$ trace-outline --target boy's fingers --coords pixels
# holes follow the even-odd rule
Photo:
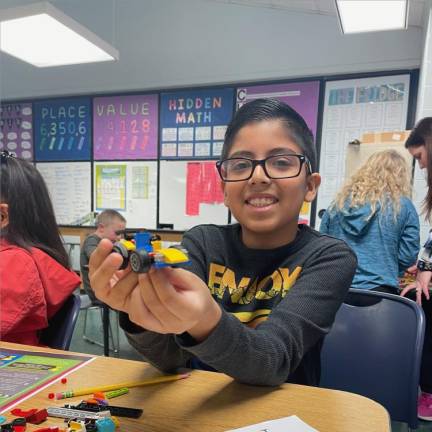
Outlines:
[[[91,273],[92,268],[94,269],[99,267],[108,255],[111,253],[113,245],[111,241],[107,239],[102,239],[99,243],[96,249],[91,253],[89,263],[89,268]]]
[[[91,262],[90,265],[89,277],[91,286],[97,294],[99,291],[107,291],[110,285],[110,281],[113,276],[120,266],[122,262],[122,257],[118,254],[109,254],[99,265],[95,265],[95,262]],[[95,260],[99,260],[99,256],[97,256]],[[92,256],[97,252],[96,249]]]

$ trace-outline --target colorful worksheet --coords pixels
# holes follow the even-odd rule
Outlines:
[[[94,357],[85,356],[54,354],[49,353],[14,350],[0,348],[0,413],[3,412],[46,387],[48,385],[94,359]]]

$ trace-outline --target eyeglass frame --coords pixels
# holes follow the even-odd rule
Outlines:
[[[257,166],[261,166],[266,176],[270,179],[275,180],[299,177],[303,166],[305,163],[307,171],[311,174],[312,170],[311,164],[309,160],[306,155],[300,154],[290,153],[288,154],[277,154],[269,156],[263,159],[252,159],[245,157],[239,157],[229,158],[217,161],[216,164],[217,170],[222,181],[227,182],[232,182],[247,181],[252,177]],[[300,161],[300,165],[298,173],[294,176],[276,177],[270,176],[266,168],[265,164],[267,160],[273,158],[283,156],[293,156],[297,157]],[[250,175],[246,178],[238,180],[225,180],[222,175],[222,164],[229,160],[247,160],[252,162],[252,169]]]

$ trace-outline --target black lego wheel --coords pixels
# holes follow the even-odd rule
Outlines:
[[[132,270],[137,273],[145,273],[149,271],[153,260],[146,250],[142,249],[140,250],[135,250],[131,252],[129,260],[131,265]]]
[[[129,261],[129,250],[120,242],[116,242],[113,247],[112,252],[114,252],[118,253],[122,256],[123,260],[122,265],[118,268],[122,270],[127,268]]]

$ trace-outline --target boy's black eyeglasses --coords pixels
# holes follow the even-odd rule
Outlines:
[[[228,182],[244,181],[251,178],[257,165],[261,165],[267,177],[273,179],[281,179],[297,177],[300,174],[303,164],[305,164],[310,174],[312,171],[310,163],[306,156],[299,154],[284,154],[270,156],[264,159],[256,160],[242,157],[225,159],[217,162],[216,165],[220,176],[223,181]]]

